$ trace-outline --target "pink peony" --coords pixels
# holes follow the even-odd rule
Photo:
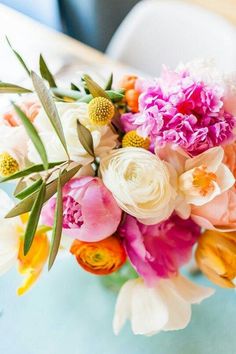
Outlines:
[[[142,136],[150,136],[152,145],[162,146],[168,143],[179,146],[192,155],[196,155],[212,147],[218,146],[232,138],[233,134],[233,130],[236,124],[236,118],[224,109],[223,100],[223,90],[220,85],[205,83],[201,79],[197,80],[186,70],[179,72],[174,72],[170,71],[165,68],[161,77],[148,86],[144,84],[138,84],[143,91],[139,98],[139,108],[140,112],[136,114],[128,113],[122,115],[121,122],[125,131],[136,130]]]
[[[145,279],[148,284],[152,285],[158,277],[165,278],[176,276],[178,272],[179,267],[188,262],[191,256],[192,248],[196,241],[200,233],[200,228],[190,219],[184,220],[174,214],[168,220],[154,225],[144,225],[137,221],[134,217],[127,215],[125,221],[120,227],[118,232],[123,237],[126,250],[131,262],[138,273]]]
[[[121,210],[118,206],[111,193],[104,185],[102,181],[98,178],[88,177],[82,177],[78,178],[74,178],[65,185],[63,189],[63,233],[73,237],[82,241],[92,242],[99,241],[106,238],[111,235],[116,231],[121,219]],[[53,196],[47,203],[43,209],[42,215],[43,221],[46,225],[52,226],[54,219],[56,200]]]

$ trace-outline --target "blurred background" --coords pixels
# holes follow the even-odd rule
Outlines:
[[[201,52],[203,57],[214,56],[220,67],[231,69],[235,69],[236,64],[236,36],[234,32],[236,24],[236,0],[168,0],[146,1],[150,4],[145,6],[144,1],[134,0],[41,0],[37,2],[33,0],[0,0],[0,2],[17,10],[48,26],[65,33],[92,47],[107,53],[111,57],[150,74],[156,73],[160,61],[174,66],[179,59],[186,60],[194,58]],[[155,47],[152,45],[155,38]]]

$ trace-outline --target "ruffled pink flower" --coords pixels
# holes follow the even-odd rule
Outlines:
[[[122,114],[121,121],[123,128],[126,132],[135,129],[142,136],[150,136],[153,145],[162,146],[167,143],[182,147],[184,150],[193,155],[198,154],[212,147],[218,146],[232,138],[233,134],[233,130],[236,124],[236,118],[231,114],[225,111],[223,103],[223,89],[217,84],[208,84],[200,80],[193,79],[188,71],[185,70],[179,73],[170,71],[165,69],[161,77],[147,87],[143,84],[139,83],[139,87],[144,90],[139,99],[139,108],[140,112],[136,114]]]
[[[167,220],[155,225],[145,225],[137,221],[134,217],[127,215],[125,220],[119,229],[119,234],[123,237],[126,250],[129,258],[136,271],[145,279],[147,283],[151,285],[155,282],[157,278],[166,278],[176,276],[180,267],[181,266],[190,260],[192,248],[196,241],[200,233],[200,228],[190,219],[184,220],[174,214]]]
[[[98,178],[88,177],[82,177],[78,178],[74,178],[65,185],[63,189],[63,233],[66,235],[71,236],[82,241],[92,242],[99,241],[108,237],[116,231],[121,219],[121,210],[118,206],[111,193],[104,185],[102,181]],[[56,203],[56,198],[52,197],[48,202],[43,209],[42,215],[43,223],[52,227],[54,220],[55,209]]]

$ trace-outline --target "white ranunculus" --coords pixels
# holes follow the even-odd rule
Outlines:
[[[4,217],[9,210],[14,206],[13,202],[3,190],[0,190],[0,202],[1,206],[0,219],[0,276],[12,268],[17,263],[17,259],[19,246],[19,232],[18,228],[20,224],[20,219],[18,218],[5,219]]]
[[[191,320],[191,304],[199,303],[213,294],[215,290],[194,284],[183,276],[179,275],[177,277],[169,279],[162,279],[157,282],[155,287],[147,287],[141,278],[129,280],[125,283],[121,289],[117,299],[113,324],[114,333],[117,335],[127,320],[130,319],[133,333],[143,335],[152,335],[162,331],[177,330],[185,328]]]
[[[176,193],[171,181],[172,177],[168,165],[153,154],[146,150],[141,148],[133,148],[129,147],[112,151],[101,160],[100,169],[102,175],[103,181],[106,186],[112,193],[121,209],[129,214],[134,216],[144,224],[155,224],[168,218],[174,210],[175,206]]]
[[[117,143],[117,135],[112,132],[111,128],[107,126],[99,128],[91,125],[88,114],[88,105],[85,103],[62,103],[60,102],[56,104],[62,124],[65,137],[71,159],[83,165],[88,164],[94,160],[84,149],[78,138],[77,131],[77,120],[91,131],[96,156],[101,156],[115,147]],[[67,160],[66,154],[44,110],[42,108],[34,121],[34,123],[46,148],[48,158],[50,162]],[[33,145],[29,140],[28,149],[28,156],[29,160],[35,163],[40,163],[41,161],[40,157]]]

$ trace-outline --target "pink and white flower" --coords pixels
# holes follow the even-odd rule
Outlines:
[[[116,231],[121,219],[121,210],[118,206],[111,193],[104,185],[99,178],[87,177],[81,177],[70,180],[63,188],[63,232],[64,234],[83,241],[99,241],[110,236]],[[48,201],[43,210],[42,215],[43,222],[47,225],[52,226],[54,221],[55,208],[56,204],[56,198],[54,197]]]

